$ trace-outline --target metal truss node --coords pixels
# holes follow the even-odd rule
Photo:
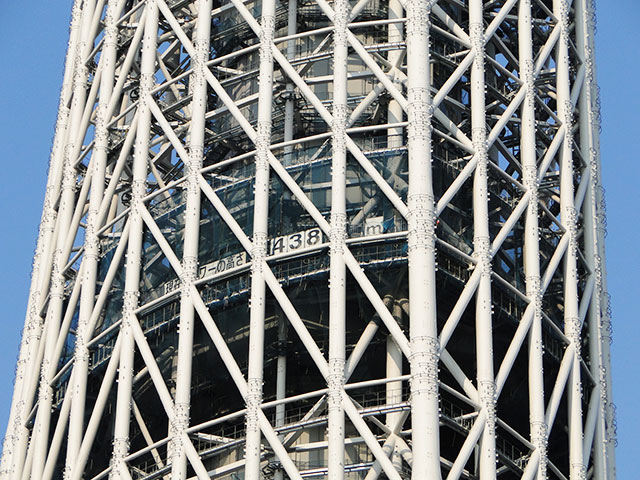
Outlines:
[[[594,7],[586,0],[75,0],[59,109],[11,409],[0,468],[1,480],[175,479],[486,480],[502,479],[615,480],[615,417],[611,400],[609,311],[604,258],[604,206],[599,167],[599,113],[594,56]]]

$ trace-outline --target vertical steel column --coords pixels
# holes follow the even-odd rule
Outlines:
[[[431,142],[433,106],[430,91],[431,77],[430,54],[430,24],[431,2],[426,0],[407,0],[406,5],[407,86],[408,152],[409,187],[407,200],[409,213],[408,224],[409,306],[411,354],[410,362],[411,384],[412,451],[413,455],[412,480],[441,479],[439,439],[439,407],[438,376],[439,350],[437,326],[436,293],[435,201],[433,192],[431,158]]]
[[[250,480],[258,480],[260,476],[261,446],[261,431],[259,425],[259,417],[262,400],[263,367],[264,361],[264,330],[266,299],[266,286],[263,269],[264,260],[267,254],[269,207],[269,181],[270,174],[268,160],[270,152],[272,120],[273,88],[273,58],[272,47],[275,24],[275,0],[263,0],[260,35],[260,51],[259,96],[255,164],[253,243],[251,270],[250,324],[246,405],[245,479]]]
[[[608,429],[612,428],[614,421],[611,414],[611,390],[609,345],[607,327],[604,323],[609,321],[607,312],[606,275],[604,244],[604,211],[601,211],[602,199],[602,190],[600,182],[599,133],[600,124],[594,47],[595,35],[593,22],[594,6],[590,0],[580,0],[575,3],[576,33],[576,47],[583,60],[586,70],[585,80],[579,100],[580,148],[584,155],[588,151],[588,166],[590,173],[588,196],[584,203],[584,235],[585,257],[591,271],[595,278],[595,287],[588,313],[589,343],[591,366],[591,374],[600,382],[596,391],[599,396],[598,415],[593,446],[594,452],[594,478],[606,480],[615,479],[615,451],[613,439],[609,435]]]
[[[529,345],[528,349],[529,363],[528,367],[530,439],[539,454],[538,468],[536,478],[540,480],[546,479],[547,459],[547,432],[545,416],[543,357],[544,349],[542,334],[542,296],[540,275],[538,205],[538,180],[535,107],[536,97],[534,73],[531,7],[531,0],[520,0],[518,14],[518,29],[520,77],[526,89],[526,96],[522,104],[521,123],[521,160],[523,172],[523,182],[530,195],[525,218],[524,247],[524,268],[526,280],[526,294],[534,303],[535,310],[529,333]]]
[[[386,342],[387,357],[386,362],[386,377],[391,378],[401,376],[403,371],[403,354],[400,348],[393,339],[392,335],[388,332]],[[386,382],[386,400],[387,404],[402,402],[402,381]],[[387,113],[387,123],[394,124],[402,122],[404,113],[402,107],[398,101],[392,98],[389,102]],[[403,127],[392,127],[387,130],[387,148],[400,148],[403,144]],[[403,40],[403,24],[399,22],[388,24],[388,42],[400,44]],[[401,19],[405,13],[400,0],[389,0],[388,11],[388,19],[393,20]],[[401,471],[402,461],[397,442],[393,442],[393,451],[390,457],[397,471]],[[402,411],[386,414],[386,425],[393,431],[403,414]],[[387,59],[390,65],[398,65],[404,55],[403,51],[399,48],[389,52]],[[402,158],[394,155],[389,162],[389,169],[393,172],[397,172],[401,166]],[[390,298],[391,307],[397,320],[401,319],[401,310],[394,297],[390,295],[384,299]],[[402,91],[402,85],[398,78],[394,83],[398,91]],[[390,208],[390,212],[385,212],[384,218],[395,215]]]
[[[271,298],[266,283],[272,287],[325,378],[328,393],[327,441],[305,446],[317,453],[326,476],[343,480],[346,466],[362,460],[346,456],[345,445],[364,448],[363,439],[375,460],[366,478],[375,478],[384,470],[389,478],[398,478],[404,461],[412,466],[414,480],[438,480],[444,467],[440,456],[435,206],[432,174],[432,115],[446,88],[432,100],[430,90],[440,61],[430,57],[431,7],[437,0],[388,0],[388,19],[376,14],[368,25],[382,28],[389,54],[375,58],[368,53],[380,37],[363,48],[347,23],[365,8],[369,0],[358,0],[352,10],[348,0],[317,1],[332,23],[335,50],[329,72],[307,70],[331,38],[326,36],[307,58],[298,58],[299,74],[292,65],[299,44],[313,45],[311,32],[296,35],[297,0],[288,0],[288,36],[274,46],[276,0],[261,0],[261,26],[241,2],[232,1],[261,42],[255,49],[232,53],[213,68],[247,74],[260,46],[259,94],[233,100],[216,86],[224,105],[212,115],[241,123],[243,141],[256,142],[254,196],[235,213],[218,204],[218,210],[252,255],[247,383],[193,285],[198,271],[201,188],[213,195],[206,181],[200,177],[207,141],[226,141],[218,137],[209,139],[206,116],[209,84],[220,86],[206,66],[210,54],[212,0],[187,1],[180,9],[157,0],[78,0],[8,434],[0,472],[19,472],[21,479],[47,479],[63,465],[65,478],[85,475],[85,464],[96,442],[110,441],[114,433],[110,478],[129,478],[148,454],[156,462],[154,474],[183,480],[192,467],[208,477],[187,434],[192,401],[190,398],[196,307],[246,402],[246,451],[244,458],[233,457],[237,448],[227,444],[229,454],[217,450],[221,464],[216,474],[245,464],[244,478],[260,480],[261,467],[275,452],[291,477],[299,476],[286,450],[310,424],[304,424],[294,433],[277,435],[262,412],[266,302]],[[553,13],[543,13],[532,0],[508,0],[506,3],[471,0],[433,12],[456,39],[438,32],[436,48],[456,44],[463,62],[446,84],[453,86],[472,63],[469,102],[447,103],[446,110],[434,112],[445,129],[437,142],[464,147],[475,155],[456,184],[473,174],[474,263],[478,272],[462,294],[467,300],[476,295],[477,391],[462,372],[460,366],[443,350],[444,365],[478,404],[477,420],[457,455],[448,477],[457,478],[476,448],[476,474],[482,480],[494,480],[507,466],[496,467],[496,388],[501,388],[525,337],[528,336],[528,396],[530,406],[530,439],[534,450],[523,478],[542,480],[553,465],[547,460],[546,443],[561,398],[569,402],[570,480],[582,480],[593,449],[593,477],[613,479],[609,363],[601,191],[599,184],[596,92],[590,0],[553,0]],[[311,339],[265,262],[269,255],[268,234],[276,235],[269,218],[270,164],[329,237],[329,348],[323,353]],[[386,182],[364,158],[358,159],[385,195],[379,193],[360,211],[358,222],[377,210],[386,220],[404,214],[408,221],[408,277],[410,296],[403,313],[393,295],[406,296],[406,284],[376,291],[365,279],[348,247],[347,161],[358,151],[346,129],[353,122],[364,123],[357,133],[376,132],[387,137]],[[164,279],[140,267],[146,220],[150,220],[142,199],[152,197],[155,182],[146,185],[150,172],[161,188],[171,181],[183,182],[181,199],[186,202],[182,237],[185,253],[178,259],[151,220],[148,224],[181,278],[179,327],[173,329],[177,352],[164,352],[175,369],[175,391],[168,393],[133,312],[141,308],[138,301],[143,280],[150,288],[162,288]],[[374,383],[385,387],[388,405],[400,401],[404,356],[410,367],[411,453],[399,432],[408,413],[384,412],[387,436],[383,446],[364,422],[344,386],[378,326],[374,321],[368,326],[346,362],[347,264],[393,335],[386,333],[386,372]],[[518,224],[524,227],[522,240],[526,295],[532,300],[496,380],[493,379],[491,258]],[[116,269],[111,270],[102,286],[96,283],[100,264],[99,231],[107,218],[122,214],[107,236],[123,233],[111,266],[117,267],[122,253],[127,250],[123,321],[107,328],[119,335],[93,410],[89,413],[88,387],[99,380],[88,369],[88,345],[105,300],[114,292],[109,286]],[[303,160],[318,139],[332,134],[331,210],[330,224],[302,191],[293,170],[274,163],[272,137],[275,91],[285,106],[283,165]],[[543,287],[564,260],[564,323],[569,347],[547,412],[545,413],[543,360]],[[134,374],[139,344],[168,413],[157,418],[169,422],[168,437],[124,461],[132,451],[128,442],[141,431],[167,430],[164,425],[132,427],[131,409],[139,393]],[[556,159],[560,173],[561,230],[567,232],[543,276],[539,236],[543,205],[539,202],[540,172]],[[495,177],[490,171],[503,157],[520,162],[525,194],[493,242],[494,228],[489,212],[498,204],[488,199]],[[517,50],[521,88],[490,132],[495,117],[488,116],[499,101],[486,91],[507,78],[489,68],[503,52],[506,57]],[[586,317],[589,329],[589,377],[595,379],[583,439],[580,367],[581,321]],[[293,378],[283,348],[277,354],[275,426],[285,425],[285,407],[321,392],[310,393],[287,401],[287,374]],[[298,88],[329,125],[326,133],[294,131]],[[58,369],[62,342],[76,337],[76,349],[66,400],[59,414],[51,393],[61,394],[66,377]],[[545,127],[563,127],[543,159],[539,158],[540,135],[538,99],[552,99],[548,112],[556,120]],[[65,290],[66,277],[61,274],[69,261],[69,246],[82,237],[82,263],[71,298]],[[113,432],[98,432],[117,366],[120,365]],[[173,145],[184,163],[183,179],[148,161],[158,145],[160,164]],[[530,29],[538,15],[550,15],[557,26],[543,46]],[[578,101],[580,151],[590,164],[586,168],[573,163],[572,114]],[[130,129],[116,166],[110,167],[109,136]],[[500,131],[509,121],[518,123],[519,147],[499,145]],[[408,193],[405,206],[400,185],[387,186],[405,168],[405,157],[394,153],[408,146]],[[241,235],[235,217],[253,209],[253,243]],[[162,118],[153,98],[164,98],[187,114]],[[119,30],[139,25],[126,54],[117,46]],[[131,209],[124,209],[121,193],[114,193],[125,182],[133,181]],[[518,36],[502,45],[492,36],[499,28],[513,28]],[[552,68],[558,78],[535,79],[534,60],[538,52],[540,68]],[[101,58],[90,92],[86,91],[90,58]],[[454,117],[470,114],[470,132],[462,133]],[[257,108],[255,131],[239,109]],[[78,330],[66,333],[80,296]],[[399,329],[405,313],[409,316],[409,344]],[[125,93],[140,79],[140,102]],[[221,36],[232,33],[225,30],[227,7],[219,11]],[[583,294],[577,275],[588,269],[590,275]],[[278,327],[278,342],[285,343],[287,323],[281,321]],[[285,73],[279,92],[274,57]],[[317,402],[305,419],[313,419],[327,398]],[[156,71],[157,49],[170,45]],[[333,103],[332,115],[319,99],[328,94]],[[161,300],[144,305],[145,312],[163,308]],[[86,174],[75,162],[92,157]],[[278,261],[296,261],[300,252],[290,252]],[[376,114],[365,119],[357,114],[375,106]],[[300,113],[305,122],[315,115],[306,106]],[[536,81],[556,84],[551,90],[536,88]],[[349,118],[350,102],[365,97]],[[179,65],[175,48],[186,47],[187,56],[181,55]],[[579,245],[587,267],[583,269],[576,253]],[[469,14],[469,37],[456,22],[466,23]],[[381,109],[387,125],[375,125]],[[61,446],[69,418],[68,444]],[[274,480],[283,480],[283,469],[274,471]],[[84,136],[95,138],[83,152]],[[314,177],[311,188],[327,188]],[[165,197],[177,195],[174,189],[160,191]],[[156,75],[172,85],[155,85]],[[90,469],[105,468],[102,457]],[[582,208],[583,223],[578,223],[576,208]],[[310,135],[308,139],[292,142],[295,135]],[[40,380],[39,403],[32,409]],[[379,82],[370,93],[364,85]],[[102,18],[104,36],[96,32]],[[376,106],[376,99],[384,90],[389,90]],[[359,438],[347,434],[355,426]],[[362,60],[366,71],[353,67]],[[64,465],[57,452],[66,451]],[[382,237],[362,239],[377,243]],[[80,195],[75,190],[83,178]]]
[[[192,72],[189,84],[192,96],[188,152],[190,157],[185,161],[186,195],[183,258],[182,262],[183,274],[181,281],[180,315],[177,360],[176,385],[174,407],[174,423],[170,426],[171,444],[171,459],[172,479],[179,480],[187,477],[187,459],[181,437],[189,425],[190,411],[195,310],[190,292],[191,285],[197,278],[200,227],[201,193],[198,180],[203,161],[205,126],[205,116],[207,108],[207,85],[205,76],[206,62],[209,58],[212,0],[199,0],[198,5],[194,44],[195,52],[191,59],[192,65]]]
[[[401,123],[403,119],[403,110],[398,101],[392,98],[389,102],[387,120],[389,124]],[[389,128],[387,132],[388,139],[387,143],[388,148],[401,147],[403,144],[403,127],[396,127],[394,128]],[[388,26],[388,43],[401,43],[403,40],[403,23],[400,22],[396,23],[390,23]],[[404,10],[399,0],[389,0],[388,13],[389,20],[396,20],[403,18]],[[398,65],[400,58],[405,54],[398,46],[398,49],[390,51],[387,58],[390,65]],[[394,83],[398,91],[402,91],[402,83],[398,78]]]
[[[590,372],[593,378],[600,380],[590,394],[591,398],[587,417],[593,416],[592,408],[593,396],[597,396],[597,404],[595,408],[595,422],[593,434],[589,429],[589,424],[585,425],[585,443],[583,447],[583,461],[587,466],[591,457],[593,462],[594,479],[606,479],[605,468],[606,464],[605,451],[606,440],[604,434],[604,405],[603,400],[606,396],[601,379],[602,357],[602,336],[600,318],[601,305],[598,291],[601,285],[599,260],[597,253],[597,232],[595,226],[596,195],[598,168],[595,152],[591,118],[592,112],[591,102],[593,75],[593,65],[588,64],[593,59],[588,59],[589,53],[586,42],[588,26],[585,9],[584,0],[579,0],[574,3],[575,13],[575,27],[576,49],[585,72],[585,78],[582,84],[578,100],[579,114],[578,118],[580,147],[587,163],[581,176],[589,175],[588,191],[582,205],[584,228],[583,234],[584,242],[584,257],[590,271],[589,280],[597,283],[588,300],[583,297],[582,302],[589,301],[589,306],[585,319],[589,334],[589,344]],[[595,442],[589,442],[589,438],[595,438]]]
[[[99,100],[96,111],[95,143],[93,148],[91,186],[85,234],[82,278],[79,314],[74,355],[73,376],[68,392],[72,394],[65,471],[65,477],[68,478],[76,461],[81,444],[84,425],[87,379],[89,363],[89,352],[86,344],[87,338],[92,332],[88,330],[88,323],[94,308],[99,256],[100,252],[98,231],[100,227],[99,211],[104,194],[108,147],[108,122],[111,116],[108,107],[114,85],[118,35],[117,21],[124,2],[112,0],[108,5],[105,18],[104,41],[100,59],[102,70],[100,81]]]
[[[599,92],[597,84],[597,69],[595,59],[595,7],[594,0],[587,2],[584,13],[588,31],[586,60],[588,69],[588,84],[591,94],[590,109],[591,130],[593,146],[590,150],[590,159],[591,165],[596,167],[592,180],[594,203],[594,210],[589,219],[595,219],[595,237],[597,250],[596,265],[598,274],[596,291],[600,301],[599,321],[600,325],[601,365],[599,375],[602,391],[602,399],[605,419],[602,424],[605,447],[605,479],[610,480],[615,480],[616,476],[615,450],[616,444],[616,429],[615,406],[613,402],[610,342],[611,338],[611,323],[610,298],[607,288],[606,253],[605,243],[606,227],[606,217],[604,191],[601,178],[599,133],[600,129],[600,109]]]
[[[386,350],[387,354],[386,361],[386,378],[396,378],[402,375],[403,371],[403,353],[393,338],[389,333],[386,339]],[[402,403],[402,393],[403,381],[386,382],[386,404],[390,404]],[[392,431],[402,429],[396,426],[405,414],[401,411],[387,414],[385,420],[386,425]],[[397,471],[401,471],[402,465],[402,458],[400,454],[398,442],[393,441],[393,451],[390,457],[394,466]],[[393,317],[400,321],[402,314],[401,307],[394,298],[392,300]]]
[[[80,0],[75,0],[72,8],[70,34],[67,49],[60,100],[58,108],[54,138],[51,154],[43,210],[33,263],[27,309],[22,336],[11,405],[0,465],[0,475],[12,475],[16,478],[20,478],[28,441],[28,431],[24,424],[24,415],[31,407],[39,370],[37,353],[42,334],[43,320],[39,313],[42,291],[43,277],[48,276],[51,261],[52,239],[56,221],[55,203],[59,185],[59,176],[62,169],[63,148],[68,122],[69,110],[67,105],[71,96],[76,44],[79,33],[80,15]]]
[[[345,380],[346,304],[346,267],[344,257],[347,218],[346,209],[346,128],[348,117],[347,99],[348,95],[348,57],[347,26],[350,10],[349,0],[336,0],[334,5],[335,11],[334,20],[333,91],[332,158],[331,183],[330,277],[329,284],[329,370],[327,378],[328,390],[327,398],[328,420],[328,480],[340,480],[344,478],[344,466],[345,416],[342,400]]]
[[[283,313],[278,319],[278,352],[276,372],[276,399],[281,400],[286,398],[287,360],[287,352],[286,348],[287,336],[287,323]],[[275,421],[275,428],[285,425],[285,404],[281,403],[276,406]],[[274,472],[274,480],[284,480],[284,473],[283,469],[279,469]],[[278,437],[282,443],[285,437],[284,434],[279,434]]]
[[[141,211],[146,190],[147,166],[149,158],[149,150],[151,119],[150,102],[154,101],[150,93],[155,83],[155,69],[158,20],[158,7],[155,0],[148,0],[145,9],[145,20],[141,59],[137,131],[134,147],[132,193],[129,217],[130,230],[127,250],[121,331],[122,345],[119,362],[118,379],[112,459],[109,478],[127,477],[120,471],[127,468],[123,461],[129,450],[129,432],[131,415],[132,391],[135,345],[132,323],[137,321],[134,312],[138,305],[141,268],[141,257],[144,227]]]
[[[70,480],[80,480],[84,473],[84,468],[88,459],[92,446],[93,441],[98,431],[103,412],[109,397],[113,382],[114,381],[119,360],[119,353],[121,349],[122,342],[118,337],[112,351],[112,355],[105,370],[98,393],[85,430],[80,449],[77,456],[70,476]],[[112,259],[112,263],[103,284],[103,288],[109,288],[116,273],[116,268],[112,267],[119,264],[123,256],[127,243],[130,228],[128,223],[122,233],[120,241]],[[100,294],[98,302],[104,303],[104,296]]]
[[[486,423],[481,435],[479,470],[481,480],[495,479],[496,474],[495,423],[496,419],[495,404],[495,388],[493,362],[492,335],[491,256],[490,252],[491,244],[488,211],[489,194],[488,189],[488,156],[485,105],[485,45],[482,0],[469,0],[469,18],[470,40],[475,53],[470,76],[472,143],[478,162],[474,175],[473,186],[474,255],[477,260],[477,267],[482,271],[476,294],[476,353],[478,390],[480,402],[487,415]]]
[[[283,140],[287,142],[292,140],[294,135],[294,125],[295,117],[294,113],[295,103],[295,91],[293,82],[288,81],[286,85],[284,131],[284,136]],[[297,0],[288,0],[287,36],[295,35],[297,31]],[[290,62],[294,59],[296,51],[296,39],[287,41],[286,59]],[[290,164],[294,146],[288,146],[284,148],[285,158],[285,163]]]
[[[30,477],[39,480],[42,476],[49,446],[49,439],[53,394],[51,383],[56,364],[56,345],[61,319],[63,314],[65,281],[63,271],[68,260],[65,256],[65,248],[69,235],[73,235],[70,227],[75,205],[76,171],[72,154],[75,148],[86,100],[88,71],[84,59],[87,53],[87,45],[95,1],[84,2],[82,11],[79,38],[75,50],[73,89],[73,95],[71,99],[70,120],[66,135],[62,172],[62,179],[55,236],[55,249],[53,255],[53,266],[51,274],[50,297],[45,320],[44,355],[41,366],[38,396],[38,407],[32,437],[34,451]]]
[[[570,3],[566,0],[553,0],[553,12],[561,26],[561,34],[556,47],[557,91],[557,101],[558,117],[565,127],[565,136],[559,153],[560,173],[560,196],[561,222],[569,236],[569,245],[564,257],[564,330],[573,348],[573,362],[567,389],[569,413],[569,450],[570,480],[582,480],[587,477],[583,457],[582,437],[583,433],[582,425],[581,360],[581,325],[579,314],[577,256],[578,243],[577,214],[574,204],[574,175],[572,151],[573,147],[573,106],[571,101],[569,45],[570,23],[569,13]]]

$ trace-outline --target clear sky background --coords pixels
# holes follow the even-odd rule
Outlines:
[[[0,0],[2,11],[0,18],[0,149],[0,206],[0,330],[0,435],[5,431],[11,398],[15,366],[27,300],[31,265],[42,207],[49,154],[53,136],[66,47],[71,6],[70,0],[52,1],[37,0],[29,3]],[[638,478],[637,462],[640,455],[640,418],[637,400],[640,394],[640,329],[636,323],[640,306],[640,290],[638,280],[640,273],[640,150],[637,143],[640,139],[640,49],[638,45],[640,6],[638,0],[598,0],[597,60],[602,106],[602,162],[608,209],[607,261],[609,290],[613,303],[614,340],[613,347],[614,402],[617,406],[618,441],[617,455],[618,479],[623,480]]]

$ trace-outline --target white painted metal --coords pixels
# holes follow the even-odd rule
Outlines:
[[[438,349],[436,313],[435,250],[435,217],[431,175],[431,121],[432,109],[430,95],[431,72],[429,57],[430,40],[428,26],[431,4],[425,0],[411,0],[406,3],[407,76],[408,122],[409,190],[407,200],[409,212],[408,238],[409,270],[409,302],[411,349],[411,376],[412,445],[419,455],[415,455],[412,467],[412,479],[431,478],[440,478],[438,386]]]
[[[138,122],[133,156],[131,196],[131,210],[129,215],[130,231],[127,248],[123,302],[122,325],[121,329],[122,341],[117,380],[117,398],[114,428],[111,479],[125,476],[126,466],[123,460],[129,452],[129,441],[132,393],[134,370],[134,352],[135,346],[132,323],[136,321],[134,313],[138,305],[141,269],[141,261],[143,237],[142,201],[146,188],[147,167],[149,156],[149,134],[152,120],[150,105],[153,101],[150,92],[155,83],[154,79],[158,21],[158,8],[156,2],[152,0],[145,10],[143,39],[141,49],[140,78],[140,101],[137,114]]]
[[[269,207],[269,185],[270,175],[268,157],[272,131],[273,69],[272,45],[275,25],[275,0],[264,0],[262,4],[260,46],[259,100],[258,110],[255,167],[253,239],[252,244],[250,319],[250,331],[248,361],[248,390],[246,398],[247,408],[246,424],[245,477],[249,480],[258,480],[260,476],[261,448],[261,431],[259,425],[259,414],[263,393],[264,338],[266,303],[266,284],[263,271],[263,262],[267,254]]]
[[[95,2],[88,2],[83,7],[81,16],[79,37],[75,49],[73,92],[69,116],[69,127],[66,133],[62,171],[61,187],[55,233],[55,248],[53,254],[49,298],[44,326],[44,355],[40,371],[40,382],[38,392],[38,409],[35,420],[35,430],[31,440],[34,452],[30,472],[31,478],[41,478],[44,470],[51,423],[51,409],[53,390],[50,383],[55,371],[55,347],[64,309],[64,280],[63,271],[69,254],[64,250],[70,234],[71,221],[75,205],[74,191],[76,186],[75,171],[73,163],[72,152],[75,148],[86,97],[86,65],[80,60],[86,55],[92,15]]]
[[[589,134],[580,136],[580,148],[584,155],[588,154],[588,162],[583,175],[589,175],[589,196],[584,203],[583,212],[585,223],[585,255],[595,281],[595,291],[592,296],[589,311],[589,336],[600,341],[589,343],[590,355],[592,359],[591,371],[598,384],[599,401],[595,403],[597,411],[593,443],[594,457],[594,478],[615,478],[615,420],[611,394],[610,355],[609,351],[610,335],[609,299],[606,289],[606,272],[604,243],[605,225],[602,188],[600,174],[599,139],[599,105],[594,48],[594,13],[595,7],[592,2],[584,0],[575,3],[576,15],[576,44],[586,68],[585,82],[581,92],[579,107],[581,113],[579,117],[581,131]],[[588,456],[590,448],[583,453]]]
[[[94,308],[99,258],[99,237],[98,232],[100,225],[99,210],[103,200],[106,174],[108,139],[108,131],[107,124],[110,118],[108,105],[113,89],[116,66],[117,44],[117,29],[116,22],[124,5],[109,3],[105,17],[105,35],[101,63],[103,68],[100,80],[100,96],[96,114],[96,127],[90,197],[85,238],[85,251],[83,261],[83,272],[81,297],[74,358],[74,371],[73,386],[68,390],[72,393],[69,423],[69,434],[66,457],[66,475],[69,476],[78,455],[82,439],[86,398],[86,383],[89,365],[89,351],[86,344],[91,328],[89,321]]]
[[[394,23],[389,23],[387,33],[388,43],[402,43],[404,26],[399,20],[403,18],[404,10],[400,0],[390,0],[388,7],[388,18]],[[386,374],[387,378],[401,377],[403,373],[403,353],[391,335],[387,335],[386,346],[387,356]],[[402,470],[402,459],[399,446],[395,434],[389,434],[385,443],[390,452],[390,457],[396,470]],[[403,382],[398,381],[386,383],[386,400],[388,404],[398,403],[402,401]],[[403,120],[403,109],[397,100],[391,99],[388,105],[387,120],[390,125],[401,124]],[[386,414],[385,424],[390,430],[396,433],[402,429],[406,416],[401,412]],[[387,129],[387,147],[392,148],[400,148],[403,144],[403,129],[399,127]],[[401,48],[389,52],[387,57],[388,63],[395,68],[403,61],[404,53]],[[401,321],[402,311],[398,301],[392,294],[384,298],[389,298],[389,305],[397,321]],[[394,159],[394,164],[389,165],[390,171],[397,175],[401,167],[401,161]],[[371,471],[365,478],[369,480],[374,480],[382,470],[378,461],[378,468]],[[397,89],[401,91],[403,87],[398,77],[394,75],[394,83]],[[363,217],[369,213],[365,207],[362,211]],[[388,212],[386,216],[393,215],[393,212]]]
[[[540,282],[539,229],[538,175],[535,120],[536,102],[532,32],[530,28],[531,22],[531,1],[524,0],[519,3],[518,17],[519,21],[519,48],[520,78],[523,79],[526,90],[526,97],[522,105],[521,148],[524,185],[531,195],[526,214],[524,248],[524,271],[526,278],[526,294],[535,303],[532,324],[529,331],[529,388],[530,440],[535,447],[539,457],[536,479],[541,480],[547,479],[547,427],[545,421],[544,390],[544,347],[542,333],[542,292]]]
[[[581,352],[581,324],[578,312],[578,284],[577,253],[578,249],[577,214],[574,204],[573,136],[571,132],[573,125],[572,105],[570,100],[569,55],[570,20],[569,15],[570,2],[566,0],[554,0],[554,12],[561,27],[561,35],[557,45],[557,100],[560,120],[567,128],[560,152],[560,184],[561,222],[569,236],[568,250],[564,257],[564,330],[573,347],[573,361],[568,383],[567,396],[569,423],[569,448],[570,480],[581,480],[586,478],[586,466],[584,465],[582,444],[583,432],[582,417]]]
[[[182,281],[176,380],[175,405],[175,424],[171,425],[173,457],[171,460],[172,478],[185,479],[187,474],[187,462],[185,450],[180,439],[189,425],[192,370],[192,357],[195,323],[195,312],[189,289],[192,282],[198,277],[198,255],[200,228],[201,194],[198,183],[198,173],[202,169],[203,161],[207,92],[205,76],[205,63],[208,58],[211,23],[209,19],[213,2],[203,0],[198,3],[198,12],[194,43],[196,50],[194,57],[190,84],[192,99],[192,120],[189,132],[189,157],[187,165],[187,176],[183,257],[182,264],[185,277]]]
[[[473,180],[474,255],[477,261],[476,267],[481,272],[476,294],[476,346],[477,386],[480,402],[487,417],[478,448],[479,475],[482,480],[496,478],[496,426],[496,400],[493,361],[493,340],[491,274],[491,262],[490,251],[491,241],[489,229],[489,200],[488,179],[489,157],[487,139],[485,110],[486,106],[485,49],[483,15],[483,2],[479,0],[469,0],[469,21],[470,39],[474,54],[470,77],[472,138],[473,148],[478,159]]]
[[[347,104],[348,92],[348,54],[347,23],[351,7],[347,0],[337,0],[334,4],[335,13],[333,17],[333,90],[332,121],[331,206],[329,301],[329,344],[328,355],[327,432],[328,442],[327,479],[332,480],[343,480],[345,476],[345,414],[343,402],[351,401],[343,398],[345,378],[346,307],[347,270],[343,253],[347,236],[346,230],[348,219],[346,209],[347,156],[346,129],[349,113]]]
[[[0,470],[1,479],[104,478],[264,478],[399,479],[533,478],[615,479],[614,435],[604,250],[604,216],[598,152],[598,104],[593,55],[593,6],[589,0],[436,1],[432,0],[289,1],[148,1],[94,0],[74,3],[67,63],[12,405]]]
[[[71,93],[76,44],[78,35],[80,16],[80,2],[75,0],[72,10],[70,32],[61,93],[56,123],[56,128],[52,149],[46,190],[40,229],[36,245],[28,304],[17,367],[14,391],[3,449],[2,462],[0,474],[21,477],[27,448],[28,434],[25,427],[25,416],[31,408],[36,386],[38,357],[37,353],[41,338],[43,323],[39,309],[45,280],[48,276],[51,261],[50,254],[51,237],[53,234],[57,215],[54,207],[59,181],[57,177],[62,165],[62,143],[66,134],[69,113],[68,104]]]

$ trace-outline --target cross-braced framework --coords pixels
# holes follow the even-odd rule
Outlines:
[[[331,479],[614,479],[614,419],[609,368],[609,316],[604,267],[604,208],[599,176],[599,113],[593,49],[594,21],[592,0],[75,0],[48,182],[0,476],[9,479],[294,479],[327,477]]]

